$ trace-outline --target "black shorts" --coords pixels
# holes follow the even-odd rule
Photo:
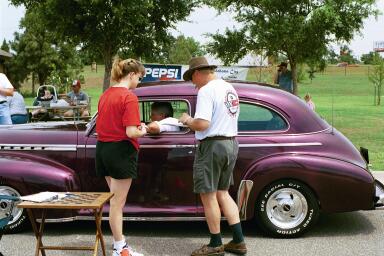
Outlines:
[[[138,152],[131,142],[127,141],[111,142],[105,142],[97,141],[96,148],[96,175],[100,177],[110,176],[115,179],[137,178],[137,170]]]

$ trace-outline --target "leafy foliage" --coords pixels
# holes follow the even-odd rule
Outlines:
[[[60,77],[61,85],[74,78],[81,70],[81,63],[75,48],[72,44],[57,40],[54,34],[47,30],[46,26],[42,22],[45,13],[39,9],[29,9],[19,25],[25,29],[24,34],[16,33],[14,41],[11,43],[11,47],[15,54],[14,58],[10,59],[7,64],[12,81],[18,86],[22,82],[27,79],[30,73],[36,76],[39,84],[42,85],[50,81],[52,72]]]
[[[375,60],[375,59],[379,59],[382,58],[378,52],[374,52],[372,51],[367,54],[363,54],[360,59],[361,59],[361,61],[365,64],[374,64]]]
[[[226,31],[224,35],[215,34],[211,37],[216,41],[209,45],[209,51],[215,54],[226,62],[236,62],[249,51],[263,50],[269,55],[284,54],[289,60],[293,75],[294,85],[294,93],[297,94],[297,65],[312,60],[320,60],[327,52],[327,46],[334,41],[348,41],[352,39],[355,32],[360,30],[363,24],[363,19],[372,14],[378,14],[374,7],[375,0],[351,0],[347,1],[341,0],[324,1],[314,0],[288,0],[284,1],[276,0],[205,0],[206,3],[221,11],[230,10],[236,13],[236,20],[243,24],[243,28],[239,30]]]
[[[176,38],[173,43],[169,49],[169,63],[180,64],[188,64],[189,61],[191,57],[196,56],[201,56],[205,54],[205,52],[197,41],[196,41],[191,37],[189,37],[185,38],[185,37],[181,35]]]
[[[358,62],[358,60],[353,57],[352,51],[348,46],[344,45],[340,48],[340,52],[339,61],[341,62],[345,62],[349,64],[354,64]]]
[[[10,50],[9,44],[7,43],[5,39],[4,39],[2,44],[0,48],[1,49],[7,52],[11,51]]]
[[[164,45],[169,42],[170,38],[168,29],[174,26],[177,21],[185,19],[197,4],[197,0],[145,0],[135,1],[127,0],[113,1],[95,0],[91,1],[87,0],[11,0],[12,3],[17,5],[24,4],[27,10],[36,7],[45,11],[44,23],[56,33],[57,37],[68,42],[72,42],[87,48],[91,51],[102,55],[105,66],[105,72],[103,88],[105,89],[109,87],[112,62],[113,56],[120,52],[124,53],[136,58],[149,58],[161,50]]]

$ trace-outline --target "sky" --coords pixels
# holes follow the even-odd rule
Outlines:
[[[224,32],[227,27],[231,29],[235,27],[239,28],[241,26],[235,22],[230,13],[225,13],[221,15],[217,15],[217,12],[213,9],[206,7],[195,9],[187,19],[190,22],[181,22],[177,24],[177,28],[171,32],[175,36],[183,34],[184,36],[191,37],[202,44],[207,43],[210,39],[204,34],[219,32]],[[361,31],[361,35],[356,34],[353,41],[348,45],[354,55],[358,57],[373,50],[374,41],[384,41],[384,15],[380,15],[376,21],[373,16],[364,21],[364,26]],[[13,32],[20,31],[19,26],[19,21],[24,15],[25,11],[23,7],[16,7],[9,5],[9,0],[0,0],[0,43],[2,43],[4,38],[8,41],[13,39]],[[377,0],[377,7],[384,13],[384,0]],[[337,45],[333,45],[334,50],[337,52],[339,48]]]

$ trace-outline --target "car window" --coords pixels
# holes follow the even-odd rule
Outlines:
[[[170,116],[178,119],[184,112],[189,113],[190,113],[189,109],[189,105],[187,101],[181,100],[142,100],[139,102],[140,114],[141,122],[143,122],[147,124],[153,121],[151,118],[151,107],[154,103],[157,104],[168,104],[172,110],[173,114],[173,115]],[[189,129],[184,128],[180,128],[180,132],[184,132]],[[160,120],[155,120],[158,121]]]
[[[273,110],[263,106],[249,103],[241,102],[240,105],[240,113],[238,123],[239,132],[244,131],[262,131],[285,130],[288,126],[284,119],[278,113]]]

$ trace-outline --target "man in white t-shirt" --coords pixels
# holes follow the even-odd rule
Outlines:
[[[247,250],[243,235],[239,216],[238,207],[228,192],[230,186],[233,185],[233,170],[236,162],[238,151],[238,143],[236,139],[238,117],[240,112],[238,95],[232,85],[221,79],[217,79],[214,71],[216,66],[208,64],[207,60],[203,57],[195,57],[190,60],[189,65],[189,69],[184,73],[183,78],[187,81],[191,80],[198,90],[196,110],[194,118],[185,113],[183,113],[179,120],[191,129],[195,131],[195,137],[200,142],[196,154],[193,168],[194,192],[199,193],[204,209],[206,219],[211,236],[210,243],[192,252],[191,256],[216,255],[224,255],[224,251],[241,255],[246,254]],[[220,228],[221,213],[220,207],[233,232],[233,240],[224,245],[222,244]]]
[[[158,134],[162,132],[176,132],[180,131],[179,124],[180,126],[180,124],[178,120],[179,119],[173,118],[173,109],[171,104],[172,103],[159,101],[160,102],[155,102],[151,104],[151,123],[147,125],[147,132],[151,134]]]
[[[5,125],[12,124],[12,122],[10,112],[9,105],[7,101],[7,96],[13,96],[13,91],[14,89],[12,85],[4,73],[0,73],[0,125]]]

